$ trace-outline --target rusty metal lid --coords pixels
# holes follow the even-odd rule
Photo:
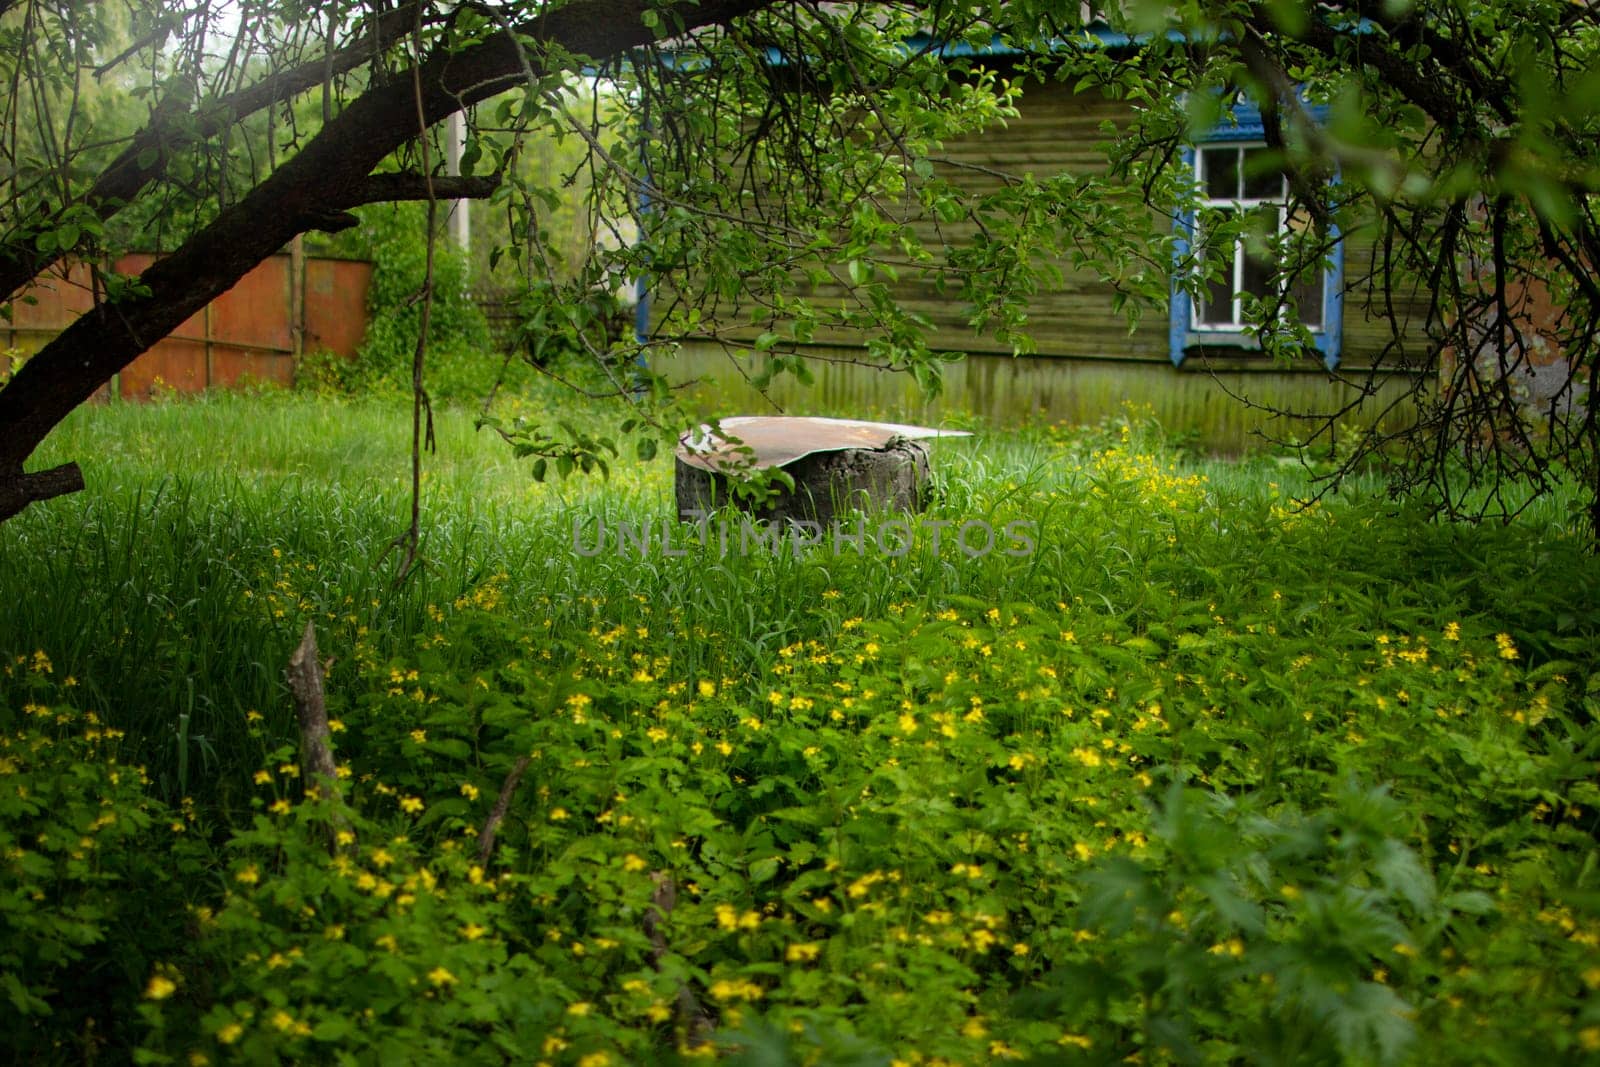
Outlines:
[[[890,423],[816,417],[739,416],[720,419],[717,430],[707,423],[682,435],[676,453],[681,461],[712,473],[778,467],[818,452],[857,449],[880,450],[899,438],[912,440],[971,436],[969,432]]]

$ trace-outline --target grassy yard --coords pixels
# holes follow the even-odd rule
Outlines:
[[[1239,1062],[1570,1062],[1600,1053],[1600,728],[1600,567],[1555,500],[1514,528],[1436,525],[1366,485],[1303,509],[1304,475],[1266,457],[1229,465],[1180,458],[1147,426],[997,430],[935,446],[936,498],[911,542],[774,552],[689,543],[591,552],[596,529],[661,528],[672,513],[670,460],[620,465],[609,479],[539,484],[465,414],[443,413],[425,487],[426,568],[396,590],[389,547],[406,516],[409,418],[399,408],[277,396],[81,410],[40,458],[83,460],[91,489],[0,526],[0,865],[0,1025],[23,1057],[199,1062],[464,1060],[596,1066],[710,1057],[745,1063]],[[306,797],[283,668],[308,619],[319,628],[343,793]],[[957,529],[1025,529],[1032,550],[963,552]],[[952,523],[935,552],[929,520]]]

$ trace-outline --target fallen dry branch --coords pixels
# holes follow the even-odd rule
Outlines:
[[[651,961],[653,967],[658,973],[663,971],[663,961],[669,950],[662,927],[676,903],[675,883],[670,873],[665,871],[654,871],[651,876],[655,889],[650,907],[646,910],[643,926],[652,946]],[[678,1020],[687,1035],[688,1043],[693,1046],[706,1044],[715,1028],[714,1021],[686,982],[679,982],[676,1001]]]
[[[486,866],[491,855],[499,826],[507,813],[515,791],[530,762],[529,756],[520,756],[504,781],[496,801],[479,835],[478,861],[481,866]]]

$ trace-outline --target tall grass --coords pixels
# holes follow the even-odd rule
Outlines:
[[[41,462],[74,458],[85,464],[88,492],[34,508],[0,529],[0,653],[7,662],[44,650],[58,682],[70,675],[91,705],[128,733],[163,791],[233,808],[262,754],[243,721],[259,710],[279,737],[292,736],[282,668],[307,618],[320,621],[336,687],[359,655],[394,656],[425,640],[435,615],[492,575],[504,575],[508,611],[575,633],[600,625],[653,626],[652,646],[692,673],[758,678],[794,640],[829,637],[847,618],[880,616],[895,602],[1071,603],[1144,626],[1204,628],[1286,594],[1300,617],[1329,620],[1327,632],[1406,630],[1422,619],[1485,617],[1522,635],[1531,655],[1563,660],[1597,637],[1600,572],[1555,505],[1511,529],[1433,524],[1364,484],[1305,512],[1293,500],[1311,488],[1303,472],[1265,458],[1240,463],[1182,462],[1134,427],[1097,434],[999,430],[936,445],[937,494],[929,519],[1032,522],[1037,547],[1029,555],[934,553],[924,536],[910,552],[721,553],[716,546],[675,554],[574,551],[573,521],[659,526],[672,513],[670,458],[618,468],[611,479],[535,484],[501,443],[460,411],[438,413],[438,453],[426,459],[424,569],[396,588],[391,543],[407,516],[408,421],[394,404],[333,402],[290,396],[215,396],[196,401],[81,409],[51,438]],[[15,706],[21,673],[0,682]]]

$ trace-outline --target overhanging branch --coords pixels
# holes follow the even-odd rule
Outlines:
[[[140,276],[145,292],[93,310],[78,319],[30,359],[0,392],[0,422],[8,431],[0,446],[0,461],[17,469],[56,424],[142,351],[235,284],[251,268],[319,220],[342,225],[341,205],[359,201],[381,160],[425,127],[521,81],[523,43],[538,49],[552,48],[561,56],[609,57],[653,41],[658,33],[644,21],[647,13],[680,22],[685,31],[747,15],[770,4],[773,0],[683,0],[663,6],[638,0],[576,0],[553,8],[513,28],[518,41],[503,32],[457,52],[441,45],[419,68],[420,101],[409,84],[391,81],[371,86],[267,178]]]
[[[360,220],[349,209],[369,204],[408,201],[482,199],[492,195],[501,182],[500,176],[429,176],[413,173],[383,173],[370,176],[346,189],[344,194],[312,209],[303,216],[304,228],[336,233],[356,226]]]
[[[375,50],[385,49],[414,26],[417,5],[413,1],[388,12],[356,34],[350,45],[282,72],[271,74],[255,84],[190,111],[173,98],[154,112],[146,126],[140,130],[78,200],[23,231],[15,231],[0,247],[0,300],[18,291],[72,250],[65,249],[43,254],[35,248],[34,234],[56,227],[66,207],[89,206],[101,220],[109,219],[134,200],[147,184],[161,176],[176,153],[196,142],[215,135],[245,117],[371,61]]]
[[[491,196],[501,183],[500,175],[476,176],[431,176],[409,173],[374,173],[349,190],[339,203],[339,207],[350,208],[366,204],[396,201],[483,199]]]

